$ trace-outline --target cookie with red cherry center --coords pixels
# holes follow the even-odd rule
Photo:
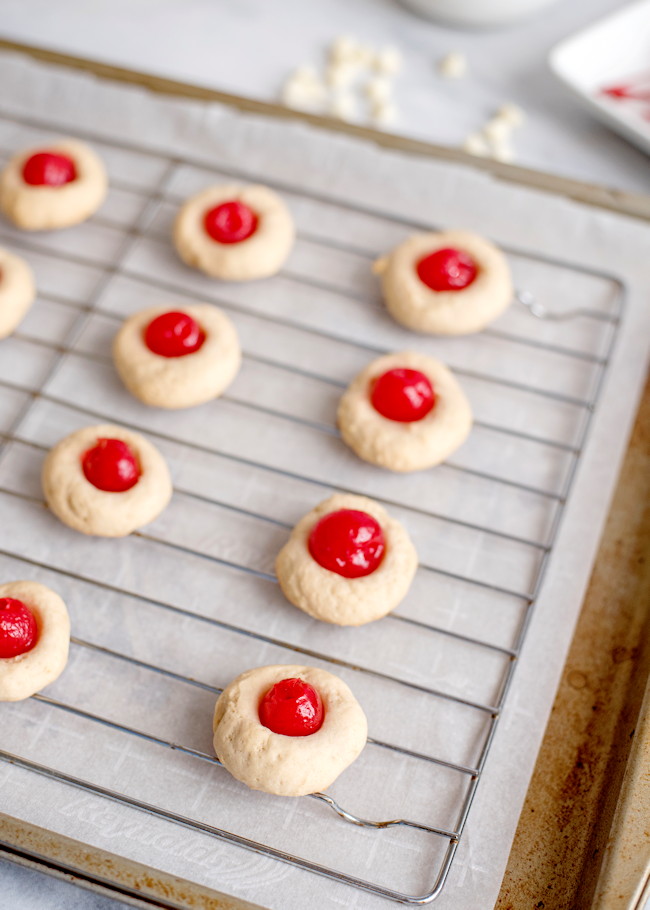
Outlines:
[[[336,494],[318,505],[298,522],[276,560],[276,574],[283,593],[292,604],[319,620],[345,626],[358,626],[381,618],[397,607],[406,595],[413,579],[418,563],[417,553],[405,528],[388,514],[382,506],[368,498],[351,494]]]
[[[0,701],[15,701],[27,698],[55,680],[62,673],[67,661],[70,636],[70,623],[66,607],[62,599],[54,591],[39,583],[27,581],[19,581],[0,585]]]
[[[177,307],[152,307],[137,313],[125,321],[115,338],[113,346],[113,357],[116,369],[125,386],[133,395],[146,404],[170,409],[185,408],[201,404],[219,396],[235,378],[241,364],[241,353],[236,330],[230,319],[219,309],[209,304],[196,304]]]
[[[455,335],[477,332],[499,316],[509,305],[513,296],[512,280],[506,257],[493,243],[471,232],[458,230],[413,235],[375,263],[372,270],[381,277],[382,291],[387,308],[396,321],[415,331],[432,334]]]
[[[231,184],[210,187],[187,200],[178,213],[174,226],[174,241],[178,254],[185,263],[215,278],[233,281],[246,281],[270,276],[278,272],[286,260],[294,243],[295,231],[292,217],[283,200],[272,190],[264,186]]]
[[[217,757],[234,777],[253,789],[284,796],[300,796],[326,789],[360,754],[367,740],[367,723],[365,714],[349,688],[342,680],[325,670],[295,665],[273,665],[254,669],[240,675],[227,686],[217,700],[213,723],[214,746]]]
[[[18,153],[9,162],[0,175],[0,209],[18,227],[27,230],[46,230],[67,227],[85,221],[101,206],[107,191],[107,176],[103,163],[97,154],[86,144],[77,140],[65,139]]]
[[[0,248],[0,339],[5,338],[13,332],[23,319],[34,301],[36,292],[33,274],[27,262],[4,249]]]
[[[59,442],[47,455],[42,470],[42,485],[46,501],[52,512],[66,525],[88,535],[106,537],[122,537],[150,522],[160,514],[169,502],[172,492],[171,478],[166,463],[157,449],[139,434],[114,425],[97,425],[76,431]]]
[[[352,382],[340,400],[337,419],[343,441],[363,460],[399,472],[417,471],[437,465],[451,455],[466,439],[471,429],[472,415],[469,403],[459,384],[448,368],[433,358],[414,352],[402,352],[381,357],[369,364]]]

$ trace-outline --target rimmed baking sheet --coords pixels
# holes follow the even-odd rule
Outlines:
[[[22,81],[30,112],[5,110],[0,130],[3,151],[46,140],[71,112],[63,92],[75,94],[74,132],[88,133],[110,167],[113,189],[107,206],[90,224],[55,235],[20,236],[3,224],[0,242],[23,252],[36,269],[42,297],[0,362],[7,443],[0,471],[5,528],[3,573],[42,579],[68,597],[76,640],[69,668],[43,698],[7,708],[2,747],[24,762],[3,767],[8,812],[114,850],[117,845],[129,857],[271,906],[302,906],[316,895],[320,905],[374,906],[375,898],[238,847],[166,816],[173,814],[378,887],[417,897],[431,892],[444,873],[490,741],[534,599],[544,619],[531,632],[457,857],[438,905],[470,906],[489,880],[497,889],[511,834],[577,610],[643,370],[642,317],[634,302],[638,274],[623,267],[648,228],[486,179],[456,166],[410,159],[356,142],[191,103],[169,102],[58,72],[44,94],[32,64],[34,82]],[[378,830],[349,825],[318,800],[284,801],[247,792],[210,760],[210,713],[218,688],[250,665],[297,660],[330,667],[351,683],[368,713],[373,742],[330,792],[346,810],[373,820],[405,819],[436,830],[402,826]],[[324,629],[283,602],[272,576],[272,560],[293,522],[334,488],[354,489],[382,499],[413,531],[423,564],[411,594],[395,616],[361,630]],[[422,339],[395,326],[383,312],[369,267],[372,257],[421,226],[457,223],[461,220],[507,244],[518,287],[532,292],[555,314],[578,311],[570,320],[539,322],[519,303],[483,334],[470,339]],[[469,442],[447,465],[421,476],[390,477],[353,459],[336,436],[333,415],[343,385],[378,351],[407,347],[432,352],[455,368],[474,405],[478,424]],[[45,449],[71,429],[106,417],[147,431],[170,461],[177,490],[172,505],[156,523],[127,541],[88,541],[59,526],[40,504],[38,473]],[[106,354],[120,318],[150,303],[198,298],[226,307],[238,326],[246,357],[241,376],[221,401],[170,417],[138,405],[121,389]],[[169,222],[180,199],[207,183],[234,175],[274,183],[286,197],[300,229],[296,251],[278,279],[242,286],[218,285],[182,267],[169,245]],[[97,796],[99,787],[150,807],[149,813]],[[34,764],[91,785],[83,791],[34,770]],[[605,260],[597,254],[604,237],[627,241]],[[621,275],[629,283],[631,300],[624,314]]]

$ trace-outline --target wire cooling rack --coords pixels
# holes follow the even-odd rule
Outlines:
[[[610,275],[518,250],[506,249],[519,290],[519,302],[480,336],[445,340],[416,337],[387,319],[370,271],[371,260],[414,231],[436,227],[270,180],[263,175],[177,158],[80,132],[105,157],[111,178],[109,200],[87,224],[59,233],[27,235],[0,224],[0,243],[28,259],[37,273],[38,302],[18,331],[0,347],[0,497],[2,513],[0,560],[3,576],[38,578],[63,593],[71,611],[73,632],[70,663],[61,680],[23,704],[3,705],[3,762],[163,820],[172,828],[209,836],[404,903],[430,903],[444,887],[504,705],[609,363],[623,307],[623,287]],[[324,794],[286,801],[247,791],[224,772],[210,750],[213,699],[236,673],[268,662],[304,662],[332,669],[350,684],[368,713],[371,736],[361,758]],[[410,528],[422,560],[412,591],[394,615],[357,631],[324,627],[284,603],[272,572],[273,558],[297,518],[336,489],[376,497]],[[393,476],[355,460],[339,440],[334,420],[337,399],[351,377],[374,356],[406,347],[437,355],[455,369],[477,416],[471,439],[448,463],[423,475]],[[38,478],[43,455],[56,440],[80,426],[107,420],[144,431],[169,459],[175,481],[174,500],[162,518],[125,541],[91,541],[64,528],[44,510]],[[130,399],[113,376],[109,343],[123,317],[154,302],[212,301],[233,316],[242,340],[245,359],[240,377],[222,399],[190,412],[159,413]],[[169,240],[171,219],[181,199],[214,181],[231,178],[266,182],[284,195],[296,219],[299,240],[286,268],[274,279],[242,285],[221,285],[183,267]],[[0,157],[58,134],[56,125],[0,114]],[[164,781],[142,771],[143,761],[165,771]]]

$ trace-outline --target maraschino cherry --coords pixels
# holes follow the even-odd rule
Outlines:
[[[419,421],[428,415],[435,405],[435,393],[427,376],[418,370],[402,368],[397,368],[388,371],[377,378],[371,386],[370,395],[372,405],[378,413],[390,420],[406,423]]]
[[[84,453],[82,457],[82,469],[87,480],[98,489],[109,492],[124,492],[132,488],[139,480],[140,470],[135,457],[128,445],[119,439],[101,438],[97,442],[95,446]]]
[[[273,732],[289,736],[306,736],[319,731],[324,719],[324,710],[321,698],[317,690],[299,678],[287,678],[276,683],[263,697],[259,706],[259,717],[262,724]]]
[[[205,340],[205,334],[198,322],[188,314],[176,311],[171,311],[162,314],[152,320],[147,327],[144,334],[145,345],[154,353],[169,358],[179,357],[193,353],[201,348]]]
[[[77,176],[74,160],[65,155],[52,152],[42,151],[31,156],[23,163],[22,178],[29,185],[38,186],[42,185],[54,187],[62,186],[75,180]]]
[[[450,248],[438,249],[417,262],[417,274],[421,281],[431,289],[438,292],[463,290],[475,280],[477,273],[477,266],[473,259],[465,252]]]
[[[327,514],[316,523],[309,536],[308,545],[310,554],[319,565],[346,578],[354,578],[366,576],[375,571],[382,561],[385,551],[385,541],[381,527],[374,517],[360,510],[343,509]]]
[[[12,598],[0,598],[0,658],[12,658],[23,654],[29,651],[35,646],[38,636],[38,630],[36,621],[32,612],[22,601]]]
[[[254,211],[242,202],[235,200],[222,203],[206,212],[204,219],[204,227],[209,236],[218,243],[227,244],[234,244],[245,240],[256,231],[258,224],[258,218]]]

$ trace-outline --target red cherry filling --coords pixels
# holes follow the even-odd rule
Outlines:
[[[217,242],[224,244],[234,244],[245,240],[256,231],[258,224],[258,217],[253,210],[240,201],[227,201],[207,211],[204,217],[204,227],[209,236]]]
[[[277,683],[262,697],[259,707],[259,717],[262,724],[273,732],[288,736],[307,736],[319,730],[324,720],[324,710],[321,698],[317,690],[299,678],[286,678]]]
[[[308,544],[310,554],[319,565],[346,578],[355,578],[369,575],[378,568],[385,554],[385,541],[381,527],[374,517],[362,511],[349,509],[343,509],[327,514],[317,522],[310,534]]]
[[[419,260],[416,267],[418,276],[422,282],[434,291],[450,291],[461,290],[468,286],[475,280],[477,273],[477,266],[473,259],[464,251],[448,248],[443,248],[435,251]]]
[[[109,492],[124,492],[130,489],[138,482],[140,471],[136,458],[127,444],[117,439],[102,438],[98,440],[96,445],[84,453],[82,457],[82,469],[87,480],[98,489]]]
[[[406,423],[422,420],[433,409],[436,399],[432,386],[427,376],[419,371],[402,367],[387,371],[372,382],[370,392],[371,402],[376,411],[389,420]]]
[[[205,340],[205,334],[198,322],[186,313],[172,311],[160,315],[151,321],[145,331],[144,338],[146,346],[154,353],[167,358],[174,358],[193,353],[201,348]]]
[[[0,658],[12,658],[30,651],[35,646],[38,635],[38,630],[35,618],[32,612],[22,601],[12,598],[0,598]]]
[[[30,185],[43,185],[55,187],[62,186],[75,180],[77,176],[75,164],[73,160],[67,156],[58,153],[43,151],[30,156],[24,163],[22,172],[23,180]]]

